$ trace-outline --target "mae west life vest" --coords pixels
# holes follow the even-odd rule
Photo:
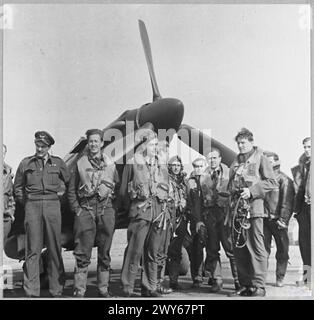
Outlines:
[[[259,182],[261,178],[259,171],[261,160],[262,150],[256,147],[254,153],[243,163],[239,163],[237,158],[232,164],[230,168],[234,174],[230,182],[231,183],[231,187],[233,191],[242,189],[243,188],[248,188],[255,184]]]
[[[83,155],[78,161],[77,163],[80,180],[78,195],[81,198],[90,197],[98,194],[101,200],[112,196],[114,191],[115,183],[115,164],[105,155],[103,155],[105,162],[105,166],[100,169],[94,168],[88,159],[88,155]]]
[[[142,155],[135,155],[133,163],[133,178],[131,182],[129,182],[128,189],[129,195],[131,200],[136,199],[144,201],[153,196],[157,196],[159,200],[163,201],[167,201],[169,196],[169,180],[168,169],[166,164],[162,164],[158,161],[158,157],[156,157],[155,161],[151,168]]]
[[[187,198],[187,182],[184,177],[178,184],[178,182],[175,178],[170,175],[169,181],[170,183],[169,198],[174,202],[175,208],[179,208],[184,203],[183,198],[186,202]],[[182,210],[185,209],[186,205],[187,204],[185,203],[184,207],[181,208]]]

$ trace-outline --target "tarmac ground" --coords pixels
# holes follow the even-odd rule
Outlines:
[[[290,245],[289,250],[290,259],[284,285],[283,287],[279,288],[275,286],[275,273],[276,265],[275,254],[276,248],[273,244],[272,252],[269,258],[269,266],[266,290],[266,297],[261,299],[312,299],[312,292],[309,286],[297,286],[296,281],[302,278],[302,262],[298,245]],[[229,262],[222,249],[221,251],[221,259],[224,283],[223,290],[217,294],[209,293],[209,287],[207,284],[207,278],[205,278],[202,286],[198,289],[192,288],[192,282],[189,271],[185,276],[180,276],[179,281],[183,290],[166,295],[164,295],[159,299],[182,299],[187,300],[228,299],[235,299],[227,297],[227,294],[232,292],[234,289]],[[110,289],[113,295],[113,299],[127,299],[122,297],[122,287],[120,279],[120,275],[123,259],[124,250],[126,246],[126,230],[116,230],[111,251],[111,256],[112,260],[111,265],[112,273],[111,271]],[[4,272],[6,276],[7,289],[4,290],[4,298],[11,299],[25,299],[24,291],[22,287],[23,281],[22,262],[10,259],[4,256]],[[73,298],[73,273],[75,261],[71,251],[63,251],[63,256],[66,274],[66,282],[64,290],[64,298],[69,299]],[[86,298],[97,298],[96,268],[97,264],[97,249],[93,248],[91,263],[89,269]],[[135,299],[141,298],[140,293],[140,272],[136,281],[135,292],[137,296]],[[48,290],[42,289],[41,294],[41,298],[50,298]],[[165,284],[168,285],[168,280],[166,276]],[[240,298],[244,300],[249,298]],[[257,300],[262,298],[253,298]]]

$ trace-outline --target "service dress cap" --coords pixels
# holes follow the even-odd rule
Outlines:
[[[51,135],[48,132],[44,131],[37,131],[35,134],[35,142],[42,142],[48,146],[54,145],[55,141]]]

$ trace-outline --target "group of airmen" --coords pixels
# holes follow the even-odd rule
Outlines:
[[[276,153],[263,151],[254,145],[253,133],[243,127],[235,137],[239,152],[229,169],[221,160],[221,150],[212,148],[206,156],[194,159],[192,173],[187,176],[180,156],[175,156],[169,159],[167,143],[161,143],[153,132],[147,133],[131,159],[125,165],[121,180],[110,156],[103,154],[103,132],[97,128],[86,131],[87,150],[77,162],[71,173],[63,160],[48,153],[55,141],[49,133],[42,131],[35,132],[35,155],[23,159],[19,165],[13,184],[11,168],[5,163],[3,169],[4,197],[4,240],[8,236],[14,217],[14,209],[17,202],[25,208],[25,255],[23,288],[27,297],[40,297],[40,259],[43,246],[48,248],[47,270],[51,297],[62,297],[65,280],[61,246],[61,213],[59,195],[63,181],[66,188],[67,199],[74,217],[74,254],[75,260],[73,295],[78,298],[84,297],[87,289],[88,268],[90,264],[93,245],[97,245],[97,280],[98,296],[106,298],[111,297],[110,282],[110,252],[115,228],[116,212],[122,208],[128,212],[127,246],[125,250],[121,274],[122,294],[125,298],[135,296],[134,289],[138,271],[141,272],[141,297],[156,297],[183,289],[179,279],[183,245],[189,254],[191,276],[195,290],[203,285],[204,277],[208,275],[208,288],[211,293],[220,292],[224,286],[220,256],[220,244],[229,260],[235,289],[230,295],[246,297],[265,296],[266,278],[272,238],[276,241],[276,286],[282,287],[287,269],[289,244],[288,230],[289,220],[294,212],[299,224],[299,245],[304,268],[304,276],[297,284],[308,284],[311,264],[310,219],[310,137],[303,140],[304,152],[293,172],[294,182],[280,170],[280,160]],[[169,285],[164,281],[166,272],[169,277]]]

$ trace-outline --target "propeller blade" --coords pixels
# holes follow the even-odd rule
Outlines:
[[[154,70],[153,63],[151,48],[149,39],[145,24],[142,20],[138,20],[139,22],[139,26],[140,34],[144,51],[146,60],[148,66],[153,93],[153,101],[154,101],[161,98],[161,96],[158,88]]]
[[[179,139],[191,148],[201,154],[205,156],[209,153],[212,148],[216,148],[220,150],[222,159],[222,162],[229,167],[236,157],[236,153],[231,149],[226,146],[198,129],[194,128],[191,126],[184,124],[182,124],[179,129],[177,133]]]
[[[120,129],[125,126],[126,123],[124,122],[126,121],[116,120],[103,129],[103,131],[107,130],[108,129],[117,128],[115,129]]]

